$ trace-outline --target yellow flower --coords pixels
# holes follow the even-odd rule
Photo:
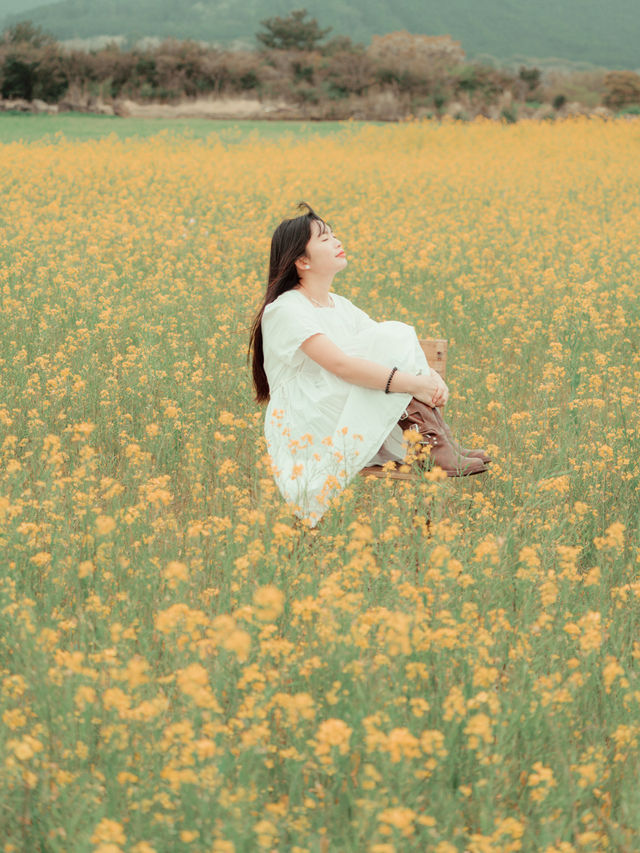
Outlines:
[[[494,394],[497,390],[500,384],[500,378],[497,374],[493,373],[488,373],[485,377],[485,383],[490,394]]]
[[[208,673],[202,665],[197,663],[192,663],[187,667],[177,672],[177,682],[181,690],[190,696],[204,686],[208,685],[209,681]]]
[[[222,639],[222,644],[224,648],[235,653],[239,661],[243,662],[247,660],[251,647],[251,637],[249,633],[241,629],[234,629]]]
[[[95,525],[96,532],[100,536],[105,536],[112,532],[116,527],[116,521],[110,516],[104,515],[100,515],[96,518]]]
[[[74,442],[85,440],[90,436],[95,429],[95,424],[88,422],[83,422],[72,425],[71,429],[73,433],[71,440]]]
[[[149,672],[149,665],[145,659],[138,655],[134,655],[127,663],[122,672],[127,681],[130,688],[135,688],[149,681],[148,670]]]
[[[607,662],[603,668],[603,679],[607,693],[611,693],[611,687],[616,678],[624,676],[625,672],[623,668],[615,657],[607,654]]]
[[[257,608],[256,615],[261,621],[270,622],[274,621],[283,612],[285,597],[281,590],[273,585],[268,585],[260,587],[254,594],[253,601]]]
[[[580,645],[583,651],[588,652],[600,648],[603,641],[601,622],[601,614],[597,611],[589,611],[579,619],[578,625],[582,632],[580,639]]]
[[[540,584],[539,590],[541,603],[545,609],[555,602],[558,594],[558,589],[554,572],[550,570],[547,574],[547,579]]]
[[[115,709],[119,712],[121,716],[124,716],[129,708],[131,703],[130,697],[119,688],[115,687],[116,688],[108,688],[103,695],[103,704],[106,709]]]
[[[80,563],[78,567],[78,575],[81,579],[92,575],[95,570],[94,564],[89,560],[85,560]]]
[[[2,719],[6,726],[10,729],[14,730],[21,727],[26,726],[27,718],[24,712],[18,708],[13,709],[8,709],[3,712]]]
[[[214,842],[211,853],[235,853],[235,846],[233,842],[225,840],[219,839]]]
[[[620,522],[614,522],[606,529],[604,537],[595,537],[594,542],[599,550],[608,547],[620,551],[624,549],[624,534],[626,527]]]
[[[343,755],[349,751],[350,741],[352,730],[343,720],[335,718],[330,718],[320,724],[316,732],[314,741],[315,753],[320,757],[325,757],[330,755],[333,748],[337,748],[338,752]]]
[[[93,844],[108,843],[112,843],[118,845],[126,844],[126,837],[122,825],[116,821],[105,818],[104,817],[96,827],[90,839]]]
[[[591,787],[597,784],[599,776],[599,768],[595,762],[588,763],[576,765],[571,765],[571,770],[579,774],[578,783],[579,787],[583,788]]]
[[[409,702],[413,715],[417,717],[422,717],[429,711],[430,707],[429,703],[421,697],[412,697]]]
[[[450,721],[457,717],[464,717],[466,713],[466,705],[462,691],[456,684],[450,690],[449,694],[445,698],[443,704],[443,720]]]
[[[96,692],[94,688],[90,686],[80,686],[76,691],[74,698],[75,705],[78,711],[82,712],[87,704],[93,704],[96,700]]]
[[[395,807],[383,810],[378,816],[378,822],[388,826],[399,830],[404,837],[409,837],[414,834],[414,822],[417,814],[411,809],[404,807]]]
[[[563,495],[567,494],[570,488],[570,479],[568,475],[560,475],[540,482],[538,487],[540,491],[547,492],[554,492],[559,495]]]
[[[27,761],[34,757],[36,753],[42,750],[42,744],[30,735],[25,735],[21,741],[11,740],[7,741],[7,745],[13,752],[17,759],[21,761]]]
[[[468,736],[469,745],[471,749],[477,749],[481,743],[490,744],[493,738],[493,732],[490,717],[483,713],[478,713],[470,717],[464,731]]]
[[[539,802],[545,799],[548,794],[550,789],[557,786],[552,770],[538,761],[534,763],[532,770],[527,779],[527,786],[531,788],[530,796],[534,801]]]
[[[265,819],[261,819],[252,827],[257,837],[257,842],[260,848],[272,848],[278,836],[278,832],[275,826],[272,822]]]
[[[404,759],[410,759],[420,757],[420,747],[419,740],[410,733],[408,729],[401,727],[395,728],[389,732],[385,746],[390,755],[392,763],[397,763]]]
[[[189,580],[189,571],[187,566],[185,563],[177,561],[170,561],[165,568],[164,573],[165,578],[168,580],[168,585],[170,588],[175,589],[180,581],[185,582]]]
[[[437,730],[424,730],[420,736],[420,747],[427,755],[431,755],[435,754],[443,757],[447,755],[447,751],[444,747],[444,734]]]
[[[212,758],[218,751],[215,742],[207,738],[203,738],[195,742],[196,752],[198,756],[201,760]]]

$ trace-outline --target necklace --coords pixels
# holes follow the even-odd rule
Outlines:
[[[315,305],[322,308],[327,307],[335,307],[333,299],[330,294],[328,295],[329,301],[329,305],[323,305],[317,300],[309,294],[305,294]]]

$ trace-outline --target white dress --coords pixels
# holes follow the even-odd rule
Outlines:
[[[262,320],[264,367],[270,387],[270,398],[265,416],[264,432],[276,482],[284,498],[292,507],[295,514],[314,528],[328,507],[328,503],[364,466],[390,458],[403,458],[405,445],[397,422],[411,399],[411,394],[388,393],[349,383],[323,368],[301,351],[300,345],[313,334],[324,333],[345,353],[415,374],[429,373],[430,369],[413,327],[401,322],[391,321],[378,323],[344,297],[332,292],[334,307],[316,307],[298,290],[289,290],[265,307]]]

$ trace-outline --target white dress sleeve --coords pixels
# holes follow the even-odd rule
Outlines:
[[[308,309],[300,302],[293,303],[280,297],[273,302],[267,305],[264,310],[261,324],[263,339],[263,346],[268,349],[276,358],[286,363],[290,363],[294,357],[299,346],[311,336],[317,333],[323,333],[323,329],[314,317],[313,311]]]

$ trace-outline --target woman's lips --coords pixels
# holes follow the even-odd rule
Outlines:
[[[346,252],[342,251],[335,256],[339,257],[345,257],[345,253]]]

